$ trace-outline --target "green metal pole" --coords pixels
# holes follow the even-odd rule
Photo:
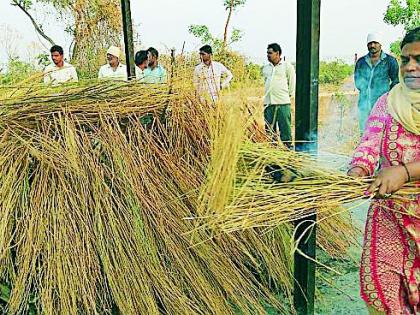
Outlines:
[[[135,74],[134,51],[134,43],[133,39],[132,20],[131,15],[130,0],[121,0],[121,6],[122,16],[123,28],[125,48],[126,63],[127,69],[127,73],[129,80],[135,78]]]
[[[318,94],[319,60],[320,16],[320,0],[297,0],[297,40],[296,77],[297,81],[296,90],[296,105],[295,118],[296,124],[295,128],[296,150],[310,152],[316,154],[318,145],[317,141],[318,133]],[[316,228],[311,224],[317,220],[315,213],[310,216],[295,223],[297,230],[295,234],[295,240],[300,239],[298,250],[295,254],[294,259],[294,276],[295,280],[294,289],[294,305],[298,314],[306,315],[314,314],[315,280],[315,263],[306,256],[315,259],[316,253]]]

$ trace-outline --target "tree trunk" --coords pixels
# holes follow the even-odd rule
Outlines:
[[[226,48],[227,44],[227,39],[228,27],[230,22],[234,7],[234,0],[231,0],[230,3],[229,11],[225,26],[223,42],[223,47]]]

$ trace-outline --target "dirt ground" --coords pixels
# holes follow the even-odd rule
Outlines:
[[[315,314],[324,315],[334,314],[357,315],[363,315],[368,314],[364,303],[359,294],[359,263],[361,252],[362,238],[362,231],[365,223],[368,205],[364,204],[351,211],[354,224],[360,229],[358,240],[360,246],[356,246],[349,249],[348,256],[348,260],[344,261],[324,262],[341,273],[341,275],[334,275],[332,272],[324,273],[320,270],[317,274],[318,279],[326,276],[331,282],[330,286],[321,281],[317,281],[317,288],[321,294],[318,294],[315,307]]]

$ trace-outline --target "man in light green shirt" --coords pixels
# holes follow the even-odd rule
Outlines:
[[[144,82],[147,83],[155,83],[153,84],[162,83],[166,83],[167,81],[167,73],[163,66],[160,65],[158,61],[159,54],[157,50],[155,48],[151,47],[147,50],[148,54],[148,66],[144,71]]]
[[[278,133],[280,133],[280,139],[287,147],[292,148],[291,117],[291,98],[294,98],[295,90],[295,71],[293,65],[282,60],[281,56],[282,52],[281,47],[276,43],[268,44],[267,52],[267,56],[269,63],[263,67],[262,71],[265,82],[264,113],[266,131],[272,135],[275,142],[278,137]]]

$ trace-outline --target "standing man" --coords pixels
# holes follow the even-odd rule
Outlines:
[[[194,71],[193,82],[196,90],[199,95],[206,93],[210,96],[211,100],[214,102],[218,99],[220,90],[225,88],[229,86],[230,81],[232,80],[233,76],[230,70],[226,68],[223,64],[212,60],[212,46],[206,45],[201,47],[199,51],[201,63],[196,66]],[[222,76],[224,76],[223,83],[222,80]]]
[[[144,82],[147,83],[166,83],[167,81],[167,73],[165,69],[159,64],[158,60],[159,54],[158,52],[155,48],[151,47],[147,50],[148,56],[148,66],[146,70],[144,72]]]
[[[276,43],[268,44],[267,51],[267,58],[269,63],[262,68],[265,85],[264,114],[266,131],[273,136],[273,140],[277,141],[279,131],[281,140],[288,148],[292,148],[291,115],[291,98],[294,98],[295,92],[295,71],[293,65],[282,60],[281,56],[282,52],[280,45]]]
[[[372,33],[367,35],[367,46],[369,53],[359,59],[356,63],[354,77],[355,85],[359,92],[358,108],[359,110],[359,129],[361,134],[363,133],[366,122],[372,108],[380,96],[386,93],[395,85],[399,82],[398,74],[399,70],[397,59],[382,51],[381,43],[382,41],[378,34]]]
[[[98,78],[101,79],[117,80],[122,81],[127,81],[127,70],[125,65],[120,62],[121,52],[120,48],[115,46],[111,46],[107,51],[107,59],[108,63],[102,66],[101,67],[98,74]]]
[[[57,45],[53,45],[50,50],[51,56],[53,63],[47,66],[44,71],[44,84],[58,85],[63,83],[72,82],[77,82],[78,78],[76,70],[72,65],[64,61],[64,55],[63,48]]]
[[[146,50],[141,50],[136,53],[135,58],[136,70],[135,68],[136,74],[136,79],[140,81],[140,82],[144,82],[144,72],[148,65],[148,54]]]

